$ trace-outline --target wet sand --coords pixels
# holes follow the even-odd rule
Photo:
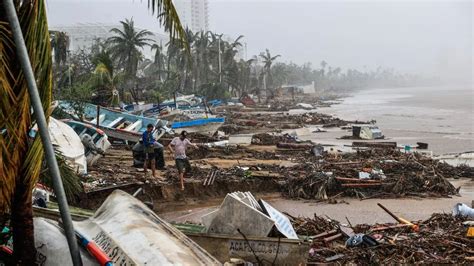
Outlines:
[[[343,200],[348,203],[331,204],[323,202],[316,202],[297,200],[284,199],[275,194],[263,196],[276,208],[295,216],[303,216],[310,217],[316,214],[322,216],[326,215],[343,223],[347,223],[346,216],[352,224],[366,223],[371,224],[378,223],[393,222],[395,221],[376,204],[379,202],[395,213],[409,220],[419,220],[428,218],[433,213],[451,213],[453,206],[459,202],[471,205],[471,201],[474,200],[474,181],[469,179],[450,180],[457,187],[461,186],[460,192],[461,196],[454,196],[451,198],[411,198],[389,199],[370,199],[361,201],[353,198],[342,198],[337,200]],[[161,213],[158,215],[166,220],[172,222],[188,222],[200,223],[202,216],[216,209],[221,202],[214,198],[214,206],[198,206],[200,205],[191,206],[181,211],[176,211]]]

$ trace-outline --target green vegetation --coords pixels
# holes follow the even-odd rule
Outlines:
[[[358,88],[413,85],[419,80],[414,76],[396,74],[394,70],[378,68],[374,71],[362,72],[351,68],[344,72],[340,67],[330,66],[326,61],[322,61],[318,69],[307,63],[300,65],[278,61],[282,59],[282,55],[272,55],[268,49],[249,60],[242,59],[243,36],[231,40],[213,32],[192,32],[188,29],[184,30],[185,40],[172,38],[167,44],[155,43],[152,39],[152,33],[146,30],[137,31],[132,18],[120,22],[122,27],[111,29],[114,36],[106,40],[98,40],[90,47],[75,53],[65,62],[63,57],[56,54],[63,55],[64,45],[68,43],[68,36],[60,32],[51,32],[51,39],[55,53],[55,63],[56,98],[92,102],[109,106],[117,106],[121,100],[128,103],[141,101],[154,102],[172,97],[175,92],[204,95],[210,99],[215,98],[225,99],[249,93],[255,94],[259,97],[264,94],[272,96],[274,89],[282,86],[307,85],[314,83],[317,90],[345,91]],[[151,59],[145,58],[143,52],[145,47],[151,49],[154,55]],[[90,93],[79,93],[88,89]]]

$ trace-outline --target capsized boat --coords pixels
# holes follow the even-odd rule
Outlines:
[[[258,263],[256,256],[262,261],[273,262],[277,265],[303,265],[307,263],[308,253],[311,244],[305,239],[292,239],[277,237],[263,237],[234,235],[206,232],[205,226],[193,224],[173,224],[171,229],[169,224],[160,219],[153,228],[165,228],[164,232],[172,231],[175,235],[175,228],[186,235],[186,241],[192,240],[200,246],[194,253],[205,253],[201,256],[208,259],[208,264],[217,264],[214,260],[208,258],[209,254],[218,260],[222,264],[229,261],[233,258],[239,258],[252,263]],[[103,231],[110,230],[109,237],[115,241],[103,242],[103,247],[110,243],[110,249],[116,249],[115,245],[119,246],[118,250],[128,253],[130,245],[133,253],[139,251],[134,251],[133,242],[126,246],[121,245],[122,241],[126,241],[130,238],[136,239],[144,239],[145,245],[150,238],[155,238],[155,234],[142,238],[137,236],[137,232],[127,238],[127,232],[120,233],[120,239],[114,236],[127,224],[133,231],[139,231],[144,227],[149,227],[148,219],[154,220],[155,214],[148,216],[151,211],[140,203],[138,207],[132,207],[137,199],[130,199],[131,195],[122,196],[123,192],[115,191],[96,212],[95,216],[82,209],[72,208],[71,213],[73,221],[81,221],[85,226],[78,227],[79,222],[74,223],[76,228],[83,232],[81,228],[86,227],[91,220],[97,220]],[[35,217],[44,217],[57,221],[60,217],[58,210],[35,207],[33,207]],[[115,223],[111,220],[107,221],[108,225],[102,226],[105,220],[113,219],[120,208],[126,210]],[[109,229],[116,223],[124,224],[116,229]],[[92,239],[99,245],[104,237]],[[124,220],[126,215],[130,215],[132,221]],[[227,222],[232,225],[235,221],[229,218]],[[195,250],[194,242],[189,248]],[[200,252],[201,247],[209,253]],[[148,230],[140,233],[140,235],[147,234]],[[178,238],[182,240],[182,234],[178,234]],[[141,223],[144,216],[147,222]],[[44,242],[38,242],[35,234],[35,239],[39,245]],[[187,246],[187,242],[183,242],[182,246]],[[113,202],[108,200],[114,196]],[[65,246],[62,237],[60,241]],[[161,249],[161,245],[155,245]],[[143,208],[147,211],[142,213]],[[35,218],[35,229],[37,219]],[[107,207],[113,203],[112,207]],[[141,226],[131,226],[136,224]],[[142,247],[137,245],[137,249]]]
[[[186,131],[190,133],[199,133],[203,134],[210,135],[214,134],[225,122],[225,118],[206,118],[204,119],[198,119],[186,121],[172,123],[171,128],[178,134],[183,131]]]
[[[113,264],[122,265],[220,265],[221,263],[201,247],[181,232],[159,217],[142,202],[123,191],[115,190],[105,201],[92,217],[82,221],[74,222],[74,227],[77,232],[86,239],[93,241],[110,259]],[[56,232],[53,239],[51,232],[57,231],[57,222],[43,218],[35,218],[35,246],[41,247],[38,251],[45,259],[45,265],[71,265],[69,254],[64,235]],[[86,261],[90,261],[90,258],[81,252]],[[48,224],[38,229],[40,222]],[[62,243],[61,248],[54,243]],[[63,264],[55,263],[59,259]]]
[[[58,107],[70,114],[77,120],[81,120],[85,123],[96,127],[104,131],[109,137],[126,141],[136,142],[140,139],[148,124],[154,125],[157,129],[153,134],[156,140],[169,129],[165,128],[168,122],[169,121],[135,115],[106,108],[87,103],[83,107],[83,117],[78,117],[74,110],[73,106],[70,102],[60,101]]]
[[[79,174],[87,175],[87,160],[85,154],[84,146],[82,143],[81,139],[75,131],[70,126],[63,122],[52,117],[50,117],[48,126],[49,128],[49,132],[52,144],[63,156],[68,164]],[[37,125],[29,133],[30,137],[34,138],[37,133]]]
[[[84,123],[79,121],[71,120],[64,120],[64,122],[74,129],[74,130],[80,137],[85,149],[85,153],[88,165],[91,166],[110,148],[111,144],[108,140],[107,135],[100,129],[98,129],[89,124]]]

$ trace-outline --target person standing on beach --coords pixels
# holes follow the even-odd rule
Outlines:
[[[190,145],[197,148],[197,145],[190,142],[187,138],[187,131],[182,131],[179,137],[175,137],[168,146],[169,150],[174,153],[176,166],[178,170],[181,186],[181,190],[184,190],[184,174],[191,172],[191,166],[188,159],[186,155],[186,148]]]
[[[155,171],[155,154],[154,150],[156,141],[153,136],[153,131],[154,127],[152,124],[148,124],[147,127],[146,131],[144,132],[142,136],[145,156],[144,167],[145,177],[147,174],[147,168],[149,162],[151,164],[152,176],[156,178]]]

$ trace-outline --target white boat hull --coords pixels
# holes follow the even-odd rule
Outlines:
[[[185,130],[186,131],[189,133],[198,133],[206,135],[212,135],[224,124],[222,123],[208,123],[208,124],[196,126],[179,128],[178,129],[174,129],[175,132],[179,134],[183,131]]]

